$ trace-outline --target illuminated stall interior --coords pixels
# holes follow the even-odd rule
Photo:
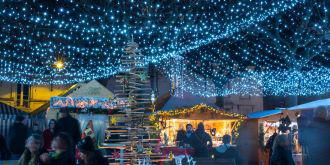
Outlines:
[[[262,161],[268,164],[269,156],[265,151],[265,147],[269,139],[275,132],[279,134],[287,134],[291,133],[289,136],[290,143],[292,144],[292,151],[295,155],[294,156],[295,159],[301,159],[301,147],[299,143],[298,134],[298,129],[297,118],[300,114],[298,112],[283,110],[285,109],[277,109],[273,110],[266,110],[258,112],[254,112],[247,115],[247,119],[245,123],[240,132],[240,137],[245,137],[240,140],[240,142],[246,144],[246,148],[241,148],[240,152],[243,155],[249,155],[249,159],[254,159],[260,162]],[[288,132],[280,132],[279,126],[280,127],[282,123],[281,119],[290,118],[290,125],[288,125],[292,130]]]
[[[194,130],[196,130],[198,123],[203,122],[204,124],[205,130],[212,138],[214,146],[221,144],[221,140],[222,136],[226,134],[233,135],[237,133],[237,129],[241,122],[244,118],[244,116],[239,114],[225,112],[225,111],[213,108],[204,104],[199,104],[189,108],[172,110],[164,111],[157,111],[156,115],[162,128],[162,134],[161,134],[163,141],[168,137],[168,145],[175,145],[175,141],[177,132],[181,129],[185,129],[185,125],[189,123],[193,125]]]
[[[279,109],[275,110],[267,110],[259,112],[252,113],[248,115],[248,119],[252,119],[251,121],[257,122],[258,126],[259,138],[260,138],[261,133],[263,135],[263,139],[260,139],[264,146],[265,146],[270,137],[276,132],[276,133],[283,134],[281,133],[287,134],[287,132],[279,132],[279,127],[281,123],[280,119],[287,117],[290,119],[291,123],[289,126],[291,129],[290,133],[293,133],[293,140],[294,148],[292,148],[294,153],[300,153],[301,151],[300,146],[298,142],[298,126],[297,122],[298,112],[287,111]]]

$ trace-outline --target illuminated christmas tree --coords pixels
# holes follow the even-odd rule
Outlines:
[[[108,131],[109,133],[109,141],[113,143],[116,142],[126,144],[126,150],[124,158],[127,163],[136,164],[142,160],[146,161],[150,159],[154,160],[155,155],[159,157],[159,153],[153,153],[157,151],[159,130],[158,132],[155,126],[152,125],[146,112],[150,112],[151,104],[151,97],[152,91],[150,86],[150,82],[148,74],[148,65],[144,65],[143,56],[139,49],[139,45],[132,39],[125,48],[125,55],[122,56],[121,60],[121,64],[125,71],[117,75],[116,76],[116,84],[115,95],[117,98],[128,99],[130,102],[130,106],[123,108],[116,114],[111,115],[112,120],[119,118],[113,122]],[[111,139],[111,135],[116,135],[116,139]]]

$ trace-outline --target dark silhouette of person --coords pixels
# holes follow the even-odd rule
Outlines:
[[[11,156],[11,154],[7,146],[7,144],[5,139],[1,134],[0,137],[0,160],[9,160]]]
[[[292,157],[292,152],[290,149],[289,140],[287,136],[288,135],[283,134],[281,135],[276,136],[275,141],[274,139],[273,152],[271,158],[271,165],[295,165],[294,161]]]
[[[276,131],[275,133],[272,133],[274,134],[270,136],[266,144],[265,149],[268,149],[269,151],[269,161],[268,159],[270,165],[271,157],[271,156],[273,152],[273,147],[274,141],[277,135]]]
[[[17,115],[13,124],[10,128],[9,130],[8,141],[8,145],[13,157],[13,159],[18,159],[24,151],[25,149],[25,142],[28,136],[29,130],[28,132],[28,128],[24,123],[25,117],[20,115]]]
[[[55,137],[58,133],[62,132],[66,133],[71,137],[73,141],[73,145],[76,146],[76,144],[80,141],[81,135],[81,131],[79,121],[71,116],[69,112],[69,110],[63,109],[61,109],[60,112],[60,117],[61,117],[57,122],[55,126]]]
[[[192,140],[192,145],[194,149],[194,153],[195,157],[209,157],[209,149],[213,148],[212,147],[212,140],[209,134],[206,133],[204,127],[203,123],[199,123],[197,129],[196,129],[194,138]]]

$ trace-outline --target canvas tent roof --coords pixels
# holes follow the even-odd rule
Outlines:
[[[251,119],[256,119],[268,117],[274,115],[276,115],[282,113],[282,110],[278,109],[274,110],[267,110],[255,112],[253,112],[247,115],[248,118]]]
[[[325,99],[314,101],[307,103],[291,107],[286,110],[289,110],[291,111],[296,110],[303,110],[314,109],[320,107],[330,107],[330,98],[326,99]]]
[[[70,92],[67,96],[70,97],[82,97],[80,96],[89,97],[99,97],[106,98],[113,97],[114,95],[114,94],[101,84],[97,81],[96,80],[92,80],[87,83],[80,83],[78,84],[80,87]]]
[[[1,118],[6,117],[15,117],[17,115],[27,115],[29,114],[21,110],[15,108],[4,103],[1,103],[0,101],[0,112]]]

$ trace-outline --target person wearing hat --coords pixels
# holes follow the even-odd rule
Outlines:
[[[82,165],[92,165],[96,164],[101,165],[107,165],[108,163],[107,159],[103,157],[102,153],[98,150],[95,147],[92,139],[90,136],[86,136],[86,138],[85,138],[78,143],[77,147],[79,151],[79,156],[81,160],[79,164]]]
[[[12,154],[12,159],[19,159],[22,153],[24,152],[25,148],[25,142],[28,136],[29,130],[28,132],[28,127],[24,124],[25,118],[24,116],[18,115],[17,115],[14,122],[11,126],[9,130],[8,139],[8,145],[10,150]]]

